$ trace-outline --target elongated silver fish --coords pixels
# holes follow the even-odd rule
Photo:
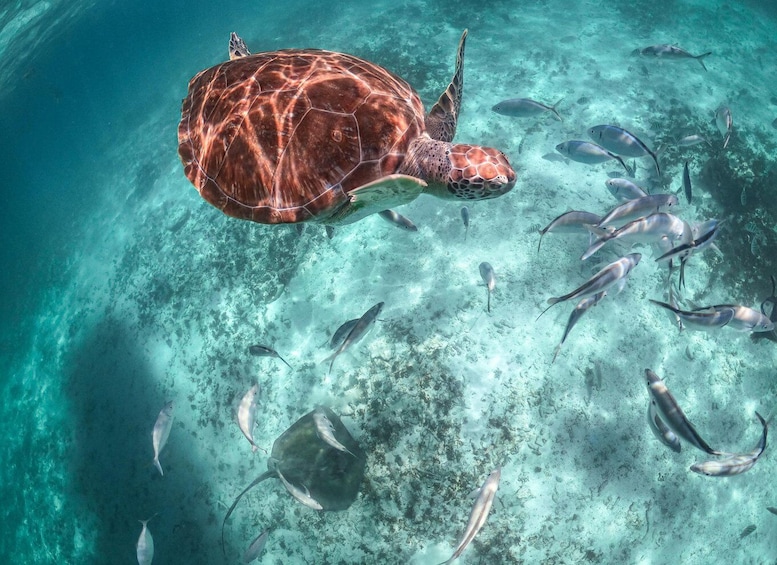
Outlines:
[[[411,220],[393,210],[388,209],[378,212],[379,216],[385,220],[398,228],[413,232],[417,232],[417,227]]]
[[[479,490],[479,493],[471,511],[469,519],[464,533],[452,556],[441,565],[449,564],[458,558],[469,545],[486,522],[496,494],[501,476],[501,468],[497,468],[489,475]]]
[[[621,157],[594,143],[580,140],[570,140],[556,145],[556,150],[563,155],[574,161],[586,164],[597,164],[612,160],[616,160],[622,165],[629,175],[632,173]]]
[[[712,460],[694,464],[689,468],[694,472],[708,476],[722,477],[725,476],[731,476],[743,473],[751,469],[756,463],[766,448],[768,425],[762,416],[756,412],[756,415],[762,426],[763,430],[762,435],[757,445],[754,450],[748,453],[736,454],[726,454],[725,458],[717,460]]]
[[[661,420],[657,413],[655,405],[651,398],[648,403],[648,410],[647,417],[650,429],[657,439],[662,443],[677,453],[681,452],[681,445],[679,440],[675,433]]]
[[[696,311],[691,311],[683,310],[671,305],[657,300],[649,299],[650,302],[668,310],[677,315],[683,321],[683,326],[689,329],[706,330],[704,331],[720,328],[730,323],[734,316],[734,308],[723,308],[717,311],[712,310]]]
[[[706,308],[716,312],[730,309],[734,312],[731,320],[727,325],[727,327],[743,332],[768,332],[775,329],[774,323],[767,316],[752,308],[735,304],[724,304],[720,305],[714,305]]]
[[[660,44],[642,48],[635,51],[638,55],[667,59],[696,59],[705,71],[708,71],[703,61],[704,58],[712,54],[712,52],[707,52],[700,55],[694,55],[683,49],[674,45],[664,44]]]
[[[607,291],[602,291],[592,296],[582,299],[576,306],[570,315],[568,322],[561,340],[554,352],[552,363],[554,363],[559,352],[569,333],[580,318],[591,308],[595,306],[607,295]]]
[[[533,117],[548,112],[552,113],[558,121],[564,121],[557,111],[557,107],[563,99],[558,100],[554,105],[550,106],[540,102],[527,98],[515,98],[501,101],[492,107],[492,111],[505,116],[524,118],[525,117]]]
[[[658,176],[660,177],[661,173],[656,154],[643,142],[635,135],[628,131],[620,127],[612,125],[598,125],[588,129],[588,134],[594,141],[609,151],[620,156],[635,157],[649,156],[653,159]]]
[[[626,201],[642,197],[647,195],[647,193],[642,187],[627,179],[617,177],[608,179],[605,184],[612,195],[620,201]]]
[[[160,412],[155,423],[152,434],[152,441],[154,452],[154,456],[153,463],[163,477],[164,474],[159,459],[160,453],[165,446],[169,436],[174,419],[173,410],[173,402],[169,401]]]
[[[480,262],[479,268],[481,276],[487,288],[487,310],[490,314],[490,308],[491,296],[494,289],[496,281],[495,278],[495,273],[489,262]]]
[[[585,225],[598,225],[601,220],[600,216],[589,212],[572,210],[564,213],[558,216],[554,219],[545,227],[539,231],[540,237],[538,245],[538,254],[543,238],[546,233],[586,233]]]
[[[653,244],[666,240],[673,244],[690,238],[691,229],[685,221],[671,214],[660,212],[630,222],[612,232],[600,231],[600,229],[590,228],[599,237],[586,251],[581,257],[581,261],[589,258],[609,242],[617,242],[631,245],[636,243]]]
[[[612,209],[601,219],[597,226],[612,226],[625,223],[654,213],[667,211],[676,207],[679,202],[677,196],[673,194],[653,194],[629,200],[620,204]]]
[[[337,450],[344,452],[356,457],[350,450],[336,439],[334,434],[335,430],[334,426],[325,413],[322,410],[318,409],[313,413],[313,419],[317,433],[320,439]]]
[[[649,393],[658,415],[665,424],[679,437],[699,449],[713,455],[721,455],[722,453],[711,448],[699,435],[694,427],[684,414],[677,402],[664,383],[652,370],[646,368],[645,373],[647,386]]]
[[[136,556],[139,565],[151,565],[154,555],[154,542],[151,534],[146,524],[151,520],[151,518],[144,520],[138,520],[142,525],[142,530],[136,544]]]
[[[730,109],[724,105],[720,105],[715,112],[715,119],[716,125],[719,131],[724,138],[723,148],[725,149],[729,143],[733,128],[733,118]]]
[[[292,368],[278,353],[278,352],[271,348],[263,345],[256,344],[249,346],[249,353],[254,356],[263,357],[272,357],[277,358],[287,365],[290,369]]]
[[[697,145],[702,143],[706,143],[712,147],[712,143],[703,136],[699,134],[691,134],[676,140],[675,145],[679,147],[689,147]]]
[[[252,451],[256,451],[258,447],[255,443],[253,436],[253,428],[255,424],[255,420],[257,408],[256,398],[259,392],[259,388],[258,384],[254,384],[244,395],[241,400],[238,407],[237,416],[239,427],[241,431],[251,445]]]
[[[243,563],[247,564],[257,559],[264,549],[269,535],[269,528],[258,535],[251,543],[243,555]]]
[[[280,471],[276,468],[276,472],[287,490],[291,495],[304,505],[315,510],[323,510],[322,505],[317,501],[311,497],[308,488],[303,485],[304,491],[289,482]]]
[[[347,334],[345,338],[335,352],[325,360],[330,361],[329,371],[330,373],[334,362],[341,353],[362,339],[374,324],[384,305],[384,302],[379,302],[362,315]]]
[[[639,262],[641,258],[641,254],[637,253],[633,253],[620,258],[609,264],[600,270],[581,286],[569,293],[560,297],[553,297],[548,300],[549,305],[540,315],[537,319],[555,304],[571,299],[579,299],[594,295],[606,290],[628,276],[631,271]]]
[[[359,321],[359,317],[345,322],[336,330],[331,339],[329,345],[331,349],[335,349],[339,347],[353,328]]]
[[[467,239],[468,231],[470,219],[470,214],[468,206],[463,206],[460,211],[461,218],[465,229],[465,242]]]

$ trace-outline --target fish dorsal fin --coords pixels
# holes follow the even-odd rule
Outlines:
[[[428,135],[433,139],[447,142],[451,142],[455,135],[460,108],[463,88],[463,62],[466,39],[469,31],[465,29],[461,37],[458,48],[455,72],[449,85],[429,112],[425,119],[425,124]]]

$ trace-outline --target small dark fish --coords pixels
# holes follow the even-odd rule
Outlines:
[[[465,240],[466,242],[468,232],[470,216],[469,210],[467,206],[463,206],[460,211],[462,221],[464,225],[465,229]]]
[[[330,372],[336,359],[340,354],[363,338],[375,322],[384,305],[384,302],[379,302],[362,315],[353,326],[335,352],[324,361],[330,360],[329,372]]]
[[[773,507],[767,507],[766,509],[771,513],[777,515],[777,508]]]
[[[295,225],[295,229],[298,236],[302,236],[304,234],[305,228],[305,224],[303,223],[298,223],[296,224]]]
[[[756,530],[756,526],[754,524],[750,524],[752,525],[747,526],[741,533],[739,537],[740,540],[750,535]]]
[[[325,225],[325,230],[327,235],[330,240],[334,237],[335,233],[335,228],[329,225]]]
[[[665,44],[659,44],[635,50],[631,53],[646,56],[650,56],[658,58],[677,59],[685,59],[689,58],[697,60],[705,71],[708,71],[702,59],[712,54],[712,52],[707,52],[700,55],[693,55],[687,51],[677,46]]]
[[[771,123],[773,124],[771,124],[773,128],[777,129],[777,118]]]
[[[344,322],[336,331],[332,337],[329,344],[331,349],[335,349],[339,347],[356,324],[360,320],[357,318]]]
[[[406,217],[392,210],[383,210],[378,213],[383,219],[397,227],[398,227],[407,231],[417,232],[417,228],[413,222]]]
[[[487,310],[490,314],[490,308],[491,294],[495,287],[495,274],[493,269],[491,265],[487,262],[482,262],[479,266],[481,276],[487,287],[488,298],[487,299]]]
[[[254,356],[261,357],[274,357],[279,359],[291,369],[292,367],[274,350],[268,347],[261,345],[251,345],[249,348],[249,353]]]
[[[688,165],[688,161],[685,161],[684,165],[683,176],[683,186],[686,197],[689,204],[691,203],[692,199],[692,189]]]

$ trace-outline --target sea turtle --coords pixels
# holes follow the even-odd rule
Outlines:
[[[251,54],[242,39],[233,33],[230,39],[230,60],[198,73],[190,82],[179,128],[179,152],[186,174],[204,199],[230,216],[267,224],[306,222],[341,224],[354,222],[370,214],[413,201],[422,191],[441,198],[476,200],[498,197],[512,189],[517,176],[503,153],[496,149],[464,144],[452,144],[461,102],[466,29],[460,40],[454,78],[426,117],[419,96],[408,83],[376,64],[342,53],[310,49],[293,49]]]

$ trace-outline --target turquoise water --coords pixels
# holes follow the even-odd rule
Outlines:
[[[684,161],[689,161],[695,199],[674,212],[690,223],[724,218],[715,250],[692,257],[683,296],[698,305],[734,302],[758,309],[776,275],[777,105],[777,13],[756,3],[678,2],[424,2],[401,3],[278,4],[189,2],[19,3],[0,12],[2,189],[0,339],[3,527],[0,560],[5,563],[132,563],[143,518],[155,540],[155,563],[234,563],[262,529],[271,528],[262,563],[438,563],[450,557],[466,525],[475,490],[499,464],[504,468],[489,520],[459,560],[463,563],[774,563],[777,558],[773,457],[770,446],[753,469],[737,477],[711,478],[691,473],[689,465],[709,457],[686,444],[678,455],[658,443],[646,426],[645,367],[661,375],[705,440],[726,451],[751,451],[761,434],[754,412],[769,416],[775,407],[775,342],[728,329],[681,333],[649,299],[665,300],[666,269],[647,246],[623,293],[609,297],[581,319],[551,363],[575,300],[556,306],[536,321],[547,301],[576,287],[624,250],[613,249],[591,264],[578,261],[588,238],[550,233],[537,253],[537,229],[570,208],[603,213],[616,203],[603,184],[617,166],[543,160],[561,141],[586,138],[587,127],[617,122],[659,148],[664,179],[653,179],[650,159],[637,159],[637,181],[656,190],[680,190]],[[458,38],[468,28],[464,98],[456,140],[504,149],[518,173],[517,187],[498,200],[470,203],[471,224],[465,241],[459,203],[423,196],[398,210],[420,226],[416,234],[398,230],[376,216],[338,229],[330,240],[320,226],[262,226],[228,218],[202,200],[182,173],[176,139],[181,100],[194,73],[226,59],[229,32],[238,31],[254,52],[290,47],[320,47],[368,58],[407,79],[429,109],[451,77]],[[317,512],[298,503],[274,480],[248,493],[226,526],[226,559],[220,545],[220,524],[232,499],[267,466],[267,454],[251,451],[235,420],[235,405],[255,381],[261,388],[255,438],[266,450],[289,425],[320,403],[332,407],[368,455],[359,499],[345,512]],[[329,375],[326,343],[338,325],[384,300],[381,318],[363,341],[339,357]],[[564,121],[509,118],[489,110],[498,101],[516,96],[556,103]],[[158,413],[169,400],[175,401],[175,422],[160,458],[164,477],[153,468],[151,434]],[[705,60],[657,60],[631,56],[635,48],[674,42]],[[731,107],[735,131],[726,150],[712,117],[721,103]],[[498,278],[490,315],[477,265],[492,264]],[[274,347],[293,367],[246,352],[254,342]],[[670,141],[695,132],[711,142],[679,150]]]

